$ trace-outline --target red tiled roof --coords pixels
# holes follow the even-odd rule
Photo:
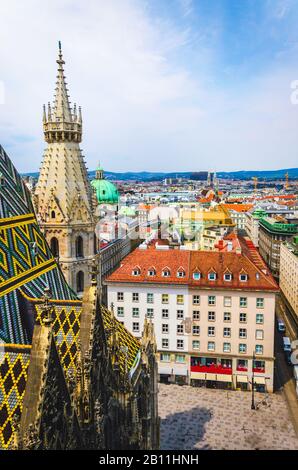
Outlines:
[[[132,282],[140,283],[145,281],[149,282],[187,284],[188,282],[187,276],[180,278],[177,277],[177,272],[182,266],[187,274],[189,271],[189,265],[190,251],[171,250],[161,251],[151,248],[145,250],[137,248],[123,260],[119,268],[110,275],[107,279],[109,281]],[[139,276],[132,276],[132,270],[137,265],[141,266],[141,272]],[[170,268],[170,276],[166,277],[161,276],[164,268]],[[148,276],[148,272],[153,265],[156,270],[156,276]]]
[[[246,212],[253,208],[253,204],[238,204],[234,203],[236,204],[222,204],[222,206],[229,210],[233,210],[239,212]]]
[[[252,249],[247,247],[245,253],[241,254],[230,252],[221,253],[217,252],[173,250],[160,251],[153,248],[145,250],[139,249],[135,250],[123,260],[121,266],[112,273],[106,280],[110,282],[151,283],[173,284],[186,285],[193,287],[212,288],[219,288],[251,290],[278,290],[278,287],[267,267],[265,275],[265,265],[258,253],[254,258],[251,254]],[[216,271],[217,277],[215,281],[208,281],[208,273],[212,270]],[[240,282],[239,275],[243,270],[248,274],[248,278],[247,282]],[[132,270],[137,265],[141,266],[141,272],[139,276],[132,276]],[[224,281],[223,275],[228,269],[232,274],[232,281]],[[170,269],[171,273],[169,277],[162,277],[162,270],[167,267]],[[185,271],[186,275],[181,278],[177,277],[177,272],[182,266]],[[148,276],[148,271],[153,265],[156,269],[156,276]],[[198,280],[193,280],[193,273],[199,270],[202,277]]]

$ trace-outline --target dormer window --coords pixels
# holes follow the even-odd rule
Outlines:
[[[260,280],[260,274],[258,273],[256,273],[256,280]]]
[[[141,272],[140,268],[139,267],[135,267],[132,271],[132,275],[135,276],[139,276]]]
[[[162,272],[162,276],[165,277],[169,277],[170,275],[170,270],[167,268],[165,268]]]
[[[232,274],[230,273],[225,273],[224,276],[224,281],[230,282],[231,280],[232,282]]]
[[[156,270],[154,268],[150,268],[148,271],[148,276],[151,277],[152,277],[156,275]]]
[[[193,279],[196,280],[196,281],[201,279],[201,273],[199,272],[194,272],[193,275]]]
[[[241,273],[243,274],[240,274],[239,278],[241,282],[246,282],[248,278],[247,274]]]
[[[179,268],[177,272],[177,276],[178,278],[182,278],[185,277],[185,273],[184,269],[180,268]]]
[[[208,280],[213,281],[215,281],[217,277],[216,273],[212,271],[212,273],[211,271],[208,275]]]

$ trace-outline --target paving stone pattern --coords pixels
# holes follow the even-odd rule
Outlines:
[[[287,450],[291,449],[298,450],[298,440],[292,424],[284,397],[281,393],[267,395],[255,393],[255,401],[258,406],[257,411],[251,410],[251,393],[247,392],[218,390],[186,386],[159,384],[159,414],[161,418],[161,449],[170,450],[184,450],[207,449],[247,450],[262,449]]]

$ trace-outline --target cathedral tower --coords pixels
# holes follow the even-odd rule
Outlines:
[[[88,178],[87,171],[79,144],[82,138],[82,122],[81,109],[70,105],[69,97],[64,74],[64,62],[60,43],[59,41],[58,70],[53,106],[49,103],[47,109],[44,105],[43,116],[43,127],[45,140],[47,144],[44,154],[38,182],[35,191],[34,199],[38,220],[53,253],[59,260],[63,272],[69,285],[78,293],[82,292],[84,288],[89,282],[89,270],[88,265],[95,254],[95,223],[92,204],[92,190]]]

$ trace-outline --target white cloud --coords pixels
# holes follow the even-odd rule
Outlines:
[[[84,132],[82,146],[89,168],[94,168],[99,159],[108,170],[162,170],[169,171],[206,169],[270,168],[286,165],[295,166],[297,134],[294,128],[298,107],[289,106],[290,82],[298,77],[291,69],[281,71],[280,65],[241,90],[227,90],[219,84],[214,85],[211,74],[217,52],[206,45],[204,31],[193,31],[177,25],[170,19],[166,20],[150,16],[148,4],[135,0],[53,0],[42,4],[36,0],[18,1],[1,2],[0,11],[1,20],[0,39],[2,46],[0,50],[1,75],[0,80],[5,85],[5,103],[0,106],[0,143],[4,144],[20,171],[33,171],[39,168],[44,146],[42,130],[42,105],[53,98],[56,69],[57,41],[61,39],[66,63],[65,70],[69,85],[71,99],[82,105]],[[193,56],[196,60],[196,68],[185,61],[176,61],[174,57],[183,57],[193,39],[194,33],[196,40]],[[183,2],[185,10],[192,7],[192,2]]]

